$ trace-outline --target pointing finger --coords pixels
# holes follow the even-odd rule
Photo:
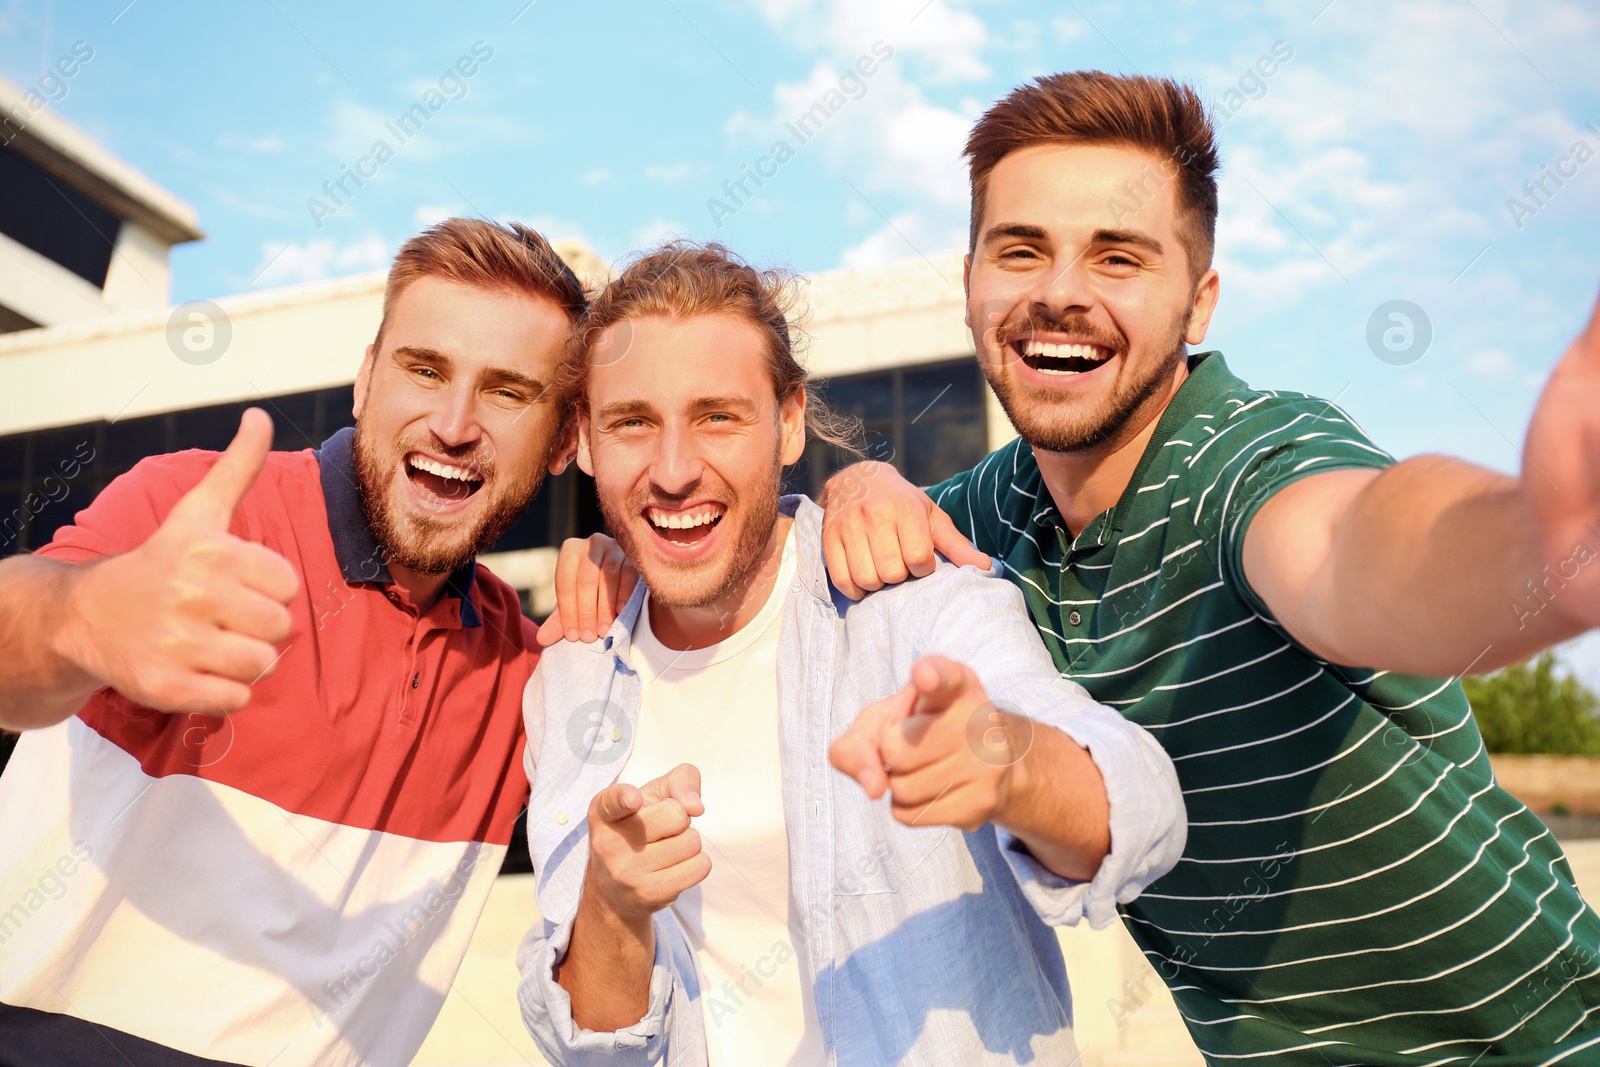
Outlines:
[[[834,767],[857,781],[872,799],[882,796],[888,785],[881,745],[883,732],[909,715],[915,692],[909,685],[887,698],[868,705],[851,725],[830,745],[829,760]]]
[[[949,709],[959,698],[966,688],[968,669],[963,665],[945,657],[929,655],[918,660],[912,670],[911,684],[918,693],[912,712],[919,715],[939,714]]]

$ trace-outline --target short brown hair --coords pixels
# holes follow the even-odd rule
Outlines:
[[[790,319],[795,297],[794,276],[780,270],[757,270],[719,243],[671,240],[639,255],[595,298],[574,332],[561,382],[575,410],[588,410],[584,391],[589,365],[589,350],[604,329],[624,320],[658,315],[682,319],[700,315],[729,314],[745,320],[761,334],[776,396],[781,402],[806,388],[807,373],[795,355]],[[814,392],[806,398],[806,423],[811,436],[858,455],[859,422],[833,412]]]
[[[375,346],[381,348],[382,333],[400,295],[416,280],[428,275],[488,290],[520,292],[553,300],[572,321],[580,317],[587,306],[581,282],[541,234],[518,223],[499,223],[488,220],[456,217],[438,223],[408,240],[398,252],[386,278],[381,318]]]
[[[1143,149],[1172,162],[1178,182],[1176,193],[1178,232],[1189,258],[1191,278],[1196,279],[1212,264],[1218,200],[1215,174],[1219,165],[1214,127],[1203,103],[1192,87],[1166,78],[1112,75],[1099,71],[1074,71],[1045,76],[1019,87],[991,107],[972,128],[964,151],[970,162],[971,190],[970,250],[976,250],[989,175],[1002,158],[1016,150],[1040,144],[1107,144]]]

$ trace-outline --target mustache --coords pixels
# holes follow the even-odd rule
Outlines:
[[[1086,315],[1076,314],[1059,318],[1034,311],[1024,318],[1003,323],[996,331],[996,343],[1002,347],[1009,344],[1018,337],[1044,333],[1062,333],[1083,338],[1093,344],[1110,349],[1115,353],[1127,352],[1128,344],[1125,334],[1113,327],[1108,329],[1095,324]]]
[[[429,433],[425,440],[414,437],[396,439],[394,456],[401,458],[413,451],[424,452],[441,457],[454,464],[470,468],[478,472],[485,482],[491,480],[496,470],[494,450],[477,443],[464,446],[447,445],[435,435]]]
[[[702,482],[694,487],[692,491],[675,496],[662,493],[657,490],[646,489],[632,494],[628,502],[629,510],[636,515],[651,507],[657,507],[667,510],[675,510],[691,499],[697,499],[702,502],[720,505],[726,510],[731,510],[734,503],[734,495],[717,486],[708,486]]]

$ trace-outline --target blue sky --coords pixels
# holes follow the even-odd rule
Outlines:
[[[95,49],[54,107],[198,210],[209,239],[175,252],[175,300],[209,297],[374,269],[420,226],[454,212],[520,218],[556,235],[578,234],[613,258],[668,232],[722,239],[752,259],[815,271],[961,247],[968,203],[958,148],[973,117],[1012,86],[1035,75],[1074,67],[1167,74],[1190,80],[1220,108],[1223,166],[1218,260],[1224,296],[1209,340],[1253,383],[1334,397],[1383,445],[1399,455],[1444,450],[1511,471],[1542,377],[1584,319],[1600,280],[1600,5],[1489,0],[1226,0],[1153,4],[976,0],[621,0],[333,5],[306,0],[241,0],[229,5],[151,0],[72,3],[0,0],[0,74],[25,86],[80,40]],[[708,205],[796,119],[877,46],[893,53],[763,187],[730,215]],[[1397,365],[1376,358],[1366,338],[1375,308],[1407,299],[1427,315],[1432,341],[1421,359]],[[394,152],[338,203],[323,191],[382,141]],[[404,143],[385,127],[433,91],[442,103]],[[1275,49],[1292,54],[1265,78],[1251,68]],[[1538,200],[1523,188],[1544,179]]]

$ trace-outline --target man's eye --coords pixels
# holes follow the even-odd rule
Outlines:
[[[437,380],[440,376],[431,368],[423,366],[414,368],[414,373],[424,377]]]

